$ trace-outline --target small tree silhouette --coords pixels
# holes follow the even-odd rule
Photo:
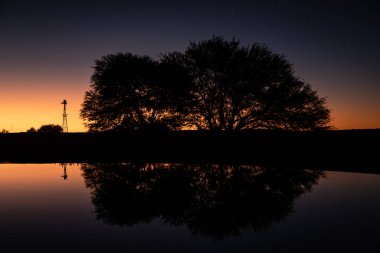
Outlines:
[[[38,131],[33,127],[32,127],[25,132],[29,133],[35,133]]]
[[[38,133],[49,134],[53,134],[62,133],[63,131],[62,127],[60,125],[48,124],[46,125],[42,125],[37,131]]]

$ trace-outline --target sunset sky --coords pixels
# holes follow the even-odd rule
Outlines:
[[[288,1],[241,1],[237,0],[225,1],[143,1],[104,0],[86,1],[0,0],[0,128],[20,132],[32,127],[38,128],[43,124],[62,124],[62,99],[68,99],[68,125],[71,132],[85,131],[79,112],[85,91],[89,89],[89,83],[95,59],[110,53],[130,52],[158,58],[160,53],[185,49],[189,42],[210,38],[213,34],[223,36],[227,39],[237,38],[245,45],[255,42],[264,43],[274,51],[285,55],[293,63],[297,76],[310,83],[320,96],[327,97],[327,105],[332,110],[333,124],[339,129],[368,128],[380,128],[380,2],[367,0],[313,1],[302,0]]]

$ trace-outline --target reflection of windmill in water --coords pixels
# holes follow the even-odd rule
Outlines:
[[[62,163],[61,166],[63,167],[64,171],[64,173],[61,177],[65,180],[67,180],[68,177],[66,168],[67,164],[66,163]]]

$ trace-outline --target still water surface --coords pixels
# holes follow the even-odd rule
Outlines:
[[[277,252],[281,251],[306,252],[380,252],[380,175],[340,172],[314,171],[254,166],[202,165],[176,164],[146,164],[121,163],[113,164],[0,164],[0,252],[101,252],[158,251]]]

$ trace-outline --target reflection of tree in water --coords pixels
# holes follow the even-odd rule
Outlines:
[[[252,166],[202,165],[164,164],[145,164],[120,163],[116,164],[82,164],[82,170],[87,185],[92,191],[92,199],[98,219],[110,224],[122,226],[131,226],[140,222],[149,223],[155,218],[160,218],[166,223],[177,226],[186,225],[193,234],[201,234],[220,239],[230,236],[237,236],[244,230],[252,230],[256,232],[284,219],[292,211],[295,199],[304,193],[311,190],[323,173],[318,171],[310,171],[283,169],[278,169],[270,167]]]

